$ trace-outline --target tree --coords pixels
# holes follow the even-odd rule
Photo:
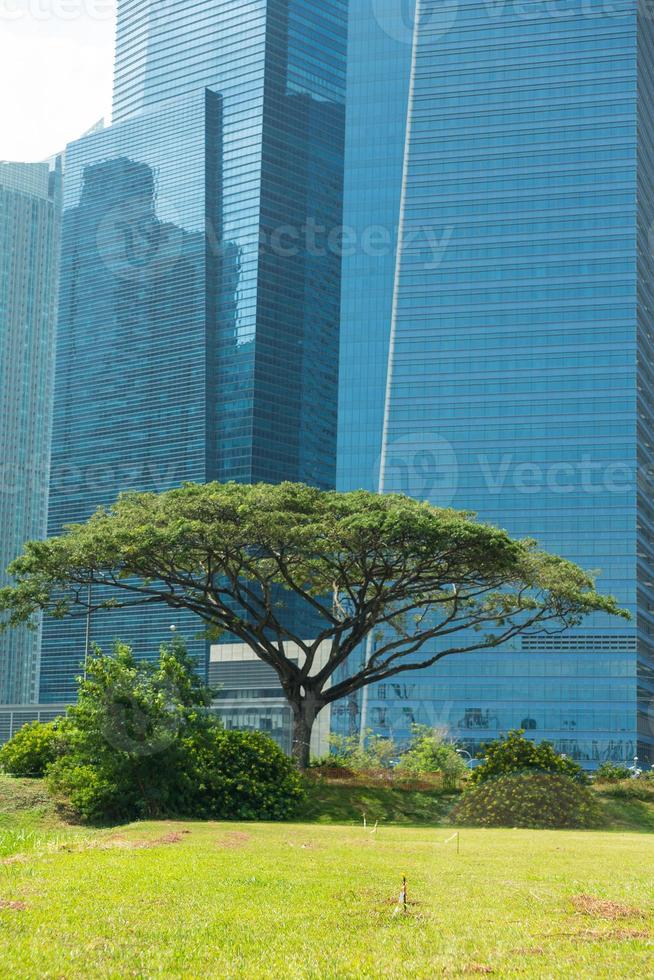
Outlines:
[[[303,767],[308,763],[310,737],[315,718],[325,706],[372,683],[429,666],[453,654],[497,647],[522,633],[558,632],[596,611],[626,616],[611,598],[597,594],[593,578],[571,562],[538,550],[534,542],[513,540],[506,532],[475,520],[471,513],[442,509],[399,495],[327,492],[296,484],[215,484],[189,485],[160,494],[132,492],[122,495],[114,505],[46,542],[31,542],[9,569],[17,583],[0,591],[0,607],[4,625],[17,625],[36,618],[40,610],[55,616],[86,615],[88,586],[107,597],[97,607],[110,608],[158,603],[194,612],[207,626],[211,638],[226,633],[248,645],[260,659],[275,670],[294,714],[294,755]],[[287,600],[298,609],[311,613],[316,624],[312,640],[307,640]],[[291,644],[302,654],[291,656]]]

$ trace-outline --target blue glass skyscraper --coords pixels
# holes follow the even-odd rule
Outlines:
[[[344,491],[360,489],[379,490],[386,389],[408,108],[413,30],[414,0],[349,0],[348,25],[346,158],[343,217],[345,235],[351,243],[343,252],[340,352],[337,488]],[[368,691],[331,707],[332,726],[337,732],[351,734],[361,726],[362,707],[368,702]],[[364,727],[373,727],[376,721],[365,711]]]
[[[127,489],[163,490],[188,480],[301,481],[329,488],[335,481],[340,259],[322,240],[341,220],[343,165],[346,25],[345,0],[203,0],[197,3],[124,0],[119,1],[113,126],[70,145],[67,150],[49,533],[72,521],[82,520]],[[168,611],[139,609],[46,625],[41,680],[42,702],[71,699],[88,637],[107,648],[118,635],[143,655],[155,653],[172,620],[201,659],[207,651],[194,620]]]
[[[413,30],[413,0],[349,0],[346,167],[344,193],[344,226],[354,245],[344,251],[343,266],[339,403],[338,489],[378,489],[393,296],[408,104]]]
[[[57,281],[61,199],[61,162],[56,160],[52,168],[46,163],[0,163],[0,584],[7,583],[6,566],[21,553],[25,541],[43,536],[46,528],[57,296]],[[38,689],[39,633],[23,628],[0,634],[0,703],[20,704],[34,700]]]
[[[421,0],[407,59],[413,64],[406,108],[392,96],[386,131],[395,158],[398,127],[406,121],[392,300],[378,288],[380,264],[371,271],[370,309],[360,280],[358,321],[343,320],[340,486],[374,482],[376,465],[382,491],[402,490],[435,503],[464,508],[599,572],[599,585],[634,613],[630,625],[596,616],[565,636],[525,638],[500,652],[454,658],[429,671],[377,686],[358,708],[360,724],[403,738],[413,723],[443,724],[471,750],[509,728],[522,727],[590,766],[606,760],[652,759],[654,670],[654,553],[652,543],[652,313],[653,127],[651,113],[654,34],[651,22],[632,0],[617,4],[587,3],[492,5],[470,0],[449,3]],[[347,130],[347,159],[362,159],[362,144],[379,139],[381,122],[372,113],[368,132]],[[387,370],[354,379],[361,350],[381,351],[388,345]],[[364,178],[346,201],[345,221],[369,207]],[[343,306],[358,302],[346,262]],[[369,96],[362,83],[348,97],[362,107]],[[381,411],[384,431],[377,465],[374,445]],[[361,3],[372,23],[380,5]],[[366,474],[354,465],[358,451],[366,460]],[[379,392],[379,374],[385,373],[385,396]],[[402,76],[395,94],[408,90]]]

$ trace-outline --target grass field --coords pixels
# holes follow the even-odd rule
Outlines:
[[[486,974],[501,977],[567,978],[654,977],[654,837],[644,833],[461,830],[459,854],[450,828],[427,825],[409,827],[317,824],[269,825],[164,822],[91,832],[59,823],[36,786],[21,788],[8,805],[0,784],[0,827],[0,976],[22,978],[134,977],[311,978],[429,978]],[[404,873],[409,885],[409,911],[395,911]]]

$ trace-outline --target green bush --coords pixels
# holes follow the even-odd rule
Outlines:
[[[586,784],[588,780],[581,767],[574,761],[556,752],[552,744],[546,741],[537,743],[525,738],[523,730],[512,730],[506,736],[485,746],[477,758],[484,759],[472,772],[471,779],[473,783],[479,784],[502,775],[533,770],[564,775],[581,784]]]
[[[40,778],[44,776],[48,767],[55,761],[59,744],[61,739],[59,720],[48,723],[35,722],[24,725],[0,750],[0,768],[4,773],[18,777],[33,777]]]
[[[377,774],[390,771],[394,760],[398,757],[399,751],[393,740],[376,735],[372,730],[366,730],[363,739],[358,735],[345,736],[334,734],[330,737],[331,754],[312,761],[312,768],[338,768],[360,774]]]
[[[345,773],[353,774],[354,772],[348,764],[344,756],[328,753],[324,755],[311,758],[309,768],[316,770],[339,770]]]
[[[130,648],[118,643],[113,658],[96,654],[88,663],[87,680],[80,682],[78,703],[68,710],[65,726],[65,750],[47,770],[47,785],[54,798],[85,820],[100,823],[164,817],[211,817],[225,819],[281,819],[292,815],[302,795],[300,776],[290,759],[264,734],[243,732],[225,732],[208,709],[212,695],[197,676],[183,645],[177,642],[171,647],[162,647],[158,664],[137,662]]]
[[[448,788],[456,788],[459,781],[467,775],[468,767],[452,742],[447,739],[442,731],[426,726],[414,725],[411,743],[408,748],[402,755],[395,771],[400,775],[415,778],[438,774],[443,776],[443,785]]]
[[[50,794],[59,805],[83,821],[96,824],[125,822],[149,815],[131,786],[129,779],[121,780],[111,768],[84,762],[75,755],[62,757],[50,767],[47,776],[47,787]]]
[[[293,816],[304,796],[300,775],[291,759],[267,736],[257,732],[225,731],[215,723],[211,723],[202,730],[189,731],[178,745],[148,760],[125,760],[121,766],[93,763],[74,753],[58,760],[48,771],[48,785],[53,795],[83,819],[95,823],[113,823],[153,817],[190,817],[202,819],[241,820],[283,820]]]
[[[271,738],[259,732],[227,731],[212,725],[199,739],[196,734],[182,741],[187,760],[188,795],[193,801],[193,815],[207,819],[242,820],[283,820],[294,816],[305,795],[299,773],[294,763]]]
[[[626,779],[630,779],[632,775],[631,771],[625,764],[616,764],[609,762],[604,762],[597,770],[594,775],[595,782],[602,783],[615,783]]]
[[[377,735],[371,730],[366,730],[363,740],[359,735],[344,736],[332,735],[330,739],[331,754],[312,761],[312,768],[336,769],[358,775],[393,776],[414,780],[438,774],[442,775],[444,786],[455,788],[459,780],[467,775],[467,766],[453,743],[447,739],[442,731],[425,726],[413,725],[411,743],[403,750],[391,739]]]
[[[566,775],[535,771],[507,774],[479,783],[465,792],[462,799],[452,812],[451,821],[457,825],[486,827],[553,828],[583,828],[595,826],[598,822],[598,808],[591,791]]]

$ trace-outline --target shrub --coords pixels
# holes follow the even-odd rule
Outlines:
[[[66,740],[65,752],[49,767],[46,784],[53,796],[83,819],[97,822],[165,816],[175,808],[189,805],[183,794],[183,759],[180,744],[181,735],[210,723],[205,709],[211,702],[211,693],[200,681],[182,644],[177,642],[171,647],[162,647],[158,663],[138,662],[129,647],[117,643],[113,656],[103,656],[98,650],[88,662],[87,679],[80,680],[77,704],[68,709],[65,722]]]
[[[479,783],[465,792],[462,799],[452,812],[451,820],[454,824],[485,827],[556,828],[582,828],[594,826],[598,823],[598,808],[591,791],[568,776],[556,773],[534,771],[507,774]]]
[[[149,817],[190,817],[202,819],[245,820],[282,820],[293,816],[304,796],[300,775],[291,759],[267,736],[258,732],[226,731],[211,720],[202,730],[188,731],[179,744],[147,760],[123,760],[122,766],[86,761],[83,756],[73,753],[58,760],[49,771],[48,784],[53,795],[83,819],[92,823],[120,822]]]
[[[80,682],[78,704],[69,709],[65,723],[65,751],[47,770],[47,785],[53,796],[87,822],[117,822],[164,816],[279,819],[292,814],[302,794],[300,778],[293,764],[267,736],[256,733],[224,731],[208,710],[212,693],[201,683],[182,644],[178,641],[171,647],[162,647],[158,664],[137,662],[130,648],[118,643],[113,658],[97,654],[89,661],[86,680]]]
[[[594,777],[595,781],[599,783],[614,783],[631,778],[632,774],[631,770],[625,764],[616,764],[609,762],[604,762],[597,770]]]
[[[412,777],[428,776],[439,773],[443,778],[443,785],[448,788],[456,788],[457,782],[468,774],[467,765],[452,742],[447,740],[443,731],[425,726],[414,725],[411,743],[408,748],[402,755],[396,770],[400,775]]]
[[[344,775],[383,775],[389,778],[396,775],[402,779],[414,780],[438,774],[442,776],[444,786],[455,789],[458,781],[469,773],[467,765],[452,742],[447,739],[443,731],[426,726],[414,725],[412,729],[412,740],[404,751],[391,739],[377,735],[371,730],[366,731],[363,739],[358,735],[345,736],[332,735],[330,739],[331,754],[311,761],[312,768],[340,771]]]
[[[62,757],[50,767],[47,776],[48,791],[58,804],[82,820],[93,823],[111,823],[129,821],[144,814],[139,799],[128,779],[120,780],[111,768],[83,762],[74,755]]]
[[[200,738],[195,735],[182,741],[188,764],[186,775],[189,782],[188,795],[193,801],[192,809],[195,816],[208,819],[269,820],[283,820],[294,816],[304,796],[300,775],[295,764],[271,738],[259,732],[227,731],[212,725]]]
[[[24,725],[0,750],[0,769],[7,774],[18,777],[43,777],[48,767],[55,761],[60,740],[60,721],[47,723],[34,722]]]
[[[317,770],[338,770],[339,772],[348,773],[354,776],[354,772],[347,763],[347,761],[343,756],[329,753],[321,756],[311,758],[309,768]]]
[[[334,734],[330,737],[331,754],[312,761],[312,766],[318,768],[334,768],[359,774],[377,774],[391,771],[400,751],[393,740],[376,735],[372,730],[366,730],[363,739],[358,735],[345,736]]]
[[[523,730],[512,730],[506,736],[483,747],[483,752],[477,757],[485,760],[473,770],[471,778],[473,783],[478,784],[505,774],[518,773],[534,770],[542,772],[557,773],[568,777],[581,784],[585,784],[588,780],[580,766],[572,760],[556,752],[552,744],[546,741],[537,743],[525,738]]]

